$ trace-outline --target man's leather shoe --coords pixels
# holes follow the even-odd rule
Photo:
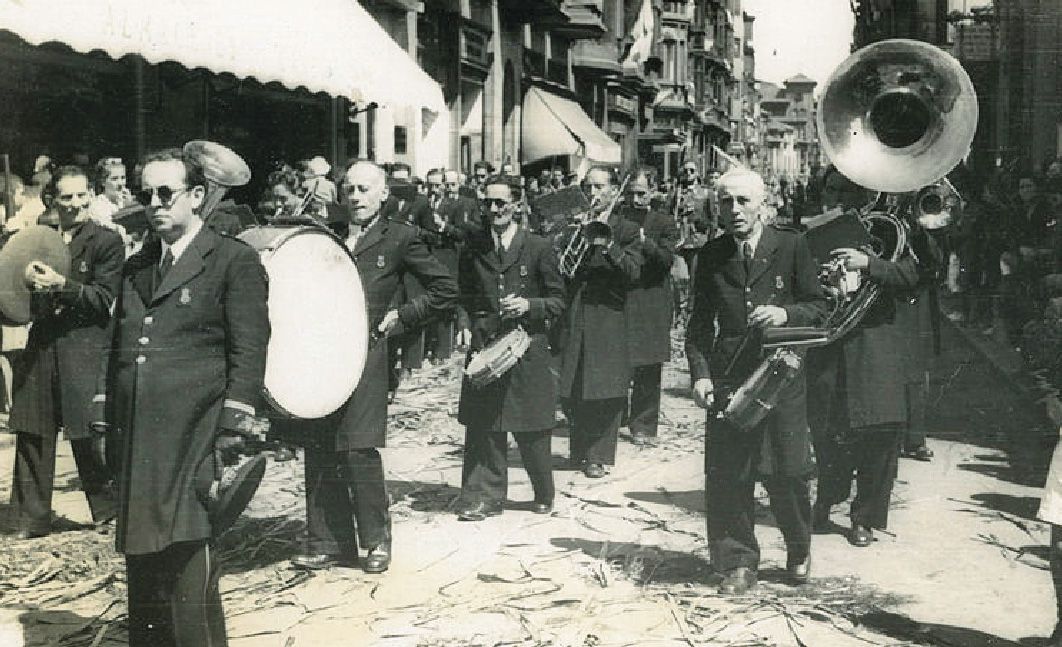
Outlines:
[[[290,560],[292,566],[296,568],[307,570],[321,570],[339,566],[348,566],[352,560],[343,556],[328,554],[313,554],[311,555],[297,555]]]
[[[370,574],[381,574],[388,570],[391,560],[391,549],[390,542],[387,541],[369,550],[363,562],[363,571]]]
[[[757,586],[758,580],[757,574],[755,570],[747,567],[738,567],[728,572],[719,587],[719,592],[724,595],[744,595]]]
[[[854,524],[848,537],[849,541],[853,546],[860,547],[867,547],[873,542],[874,538],[872,529],[866,526]]]
[[[810,554],[801,561],[788,561],[786,569],[789,579],[796,584],[804,584],[808,582],[810,578],[811,566]]]
[[[905,450],[902,455],[906,458],[917,460],[923,462],[930,462],[934,455],[933,451],[924,445],[911,450]]]
[[[463,509],[458,512],[458,519],[462,521],[481,521],[490,516],[497,516],[503,513],[503,508],[501,504],[497,502],[489,502],[479,501]]]
[[[540,502],[536,501],[531,504],[530,511],[536,514],[548,514],[552,512],[553,508],[553,503]]]
[[[603,466],[598,463],[586,463],[583,468],[584,475],[589,478],[603,478],[607,473]]]
[[[830,520],[830,506],[815,504],[812,510],[812,529],[814,533],[821,534],[828,534],[832,528],[832,523]]]
[[[631,443],[636,446],[641,447],[650,445],[650,439],[647,434],[639,433],[632,433],[631,438]]]

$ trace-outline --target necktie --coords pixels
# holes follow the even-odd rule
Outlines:
[[[160,285],[165,276],[173,266],[174,262],[174,258],[171,250],[167,249],[156,271],[156,286]]]
[[[744,267],[747,275],[751,272],[753,261],[753,251],[751,243],[745,240],[742,244],[742,252]]]

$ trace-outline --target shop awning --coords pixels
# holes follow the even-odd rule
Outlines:
[[[116,59],[134,53],[155,64],[167,61],[267,83],[276,81],[291,89],[300,87],[363,103],[374,102],[386,106],[413,106],[440,112],[447,110],[441,89],[355,0],[316,0],[299,4],[284,0],[169,0],[162,2],[139,0],[0,0],[0,29],[9,30],[34,46],[56,40],[83,54],[99,49]]]
[[[598,163],[611,164],[620,164],[622,160],[620,145],[614,141],[594,123],[578,104],[573,101],[537,87],[531,87],[525,96],[522,114],[522,141],[521,162],[527,163],[553,156],[577,155]]]

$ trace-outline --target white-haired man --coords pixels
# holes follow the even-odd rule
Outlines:
[[[391,527],[382,460],[378,448],[385,445],[388,389],[388,339],[402,329],[415,328],[449,311],[457,299],[456,281],[435,257],[412,224],[387,219],[381,212],[389,193],[384,171],[373,162],[356,162],[347,170],[341,190],[349,209],[350,221],[345,243],[354,256],[366,298],[370,325],[380,338],[371,345],[359,384],[347,402],[336,412],[319,420],[288,421],[281,424],[297,437],[307,439],[305,475],[307,502],[308,552],[291,560],[298,568],[317,569],[357,560],[359,543],[367,551],[361,567],[368,573],[386,572],[391,560]],[[392,308],[393,299],[407,273],[424,285],[424,293]]]
[[[720,223],[726,233],[710,241],[699,254],[694,282],[694,304],[686,343],[695,400],[708,410],[725,407],[728,398],[757,367],[764,355],[760,344],[763,328],[810,325],[819,322],[825,311],[825,301],[817,279],[817,268],[803,236],[797,232],[763,224],[766,191],[761,176],[749,170],[738,169],[727,172],[719,181]],[[750,433],[708,414],[706,442],[706,470],[707,530],[713,567],[725,577],[719,589],[724,594],[743,594],[756,585],[760,554],[755,535],[754,486],[761,479],[771,497],[772,510],[787,545],[787,570],[794,581],[807,581],[810,565],[810,505],[808,480],[812,472],[811,445],[807,422],[804,372],[784,389],[774,410]]]

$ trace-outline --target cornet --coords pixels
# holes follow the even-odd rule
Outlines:
[[[600,207],[607,194],[596,197],[592,203],[590,210],[574,223],[568,226],[570,232],[568,240],[558,259],[558,268],[561,274],[569,279],[573,278],[588,254],[591,247],[603,240],[611,240],[613,230],[612,215],[630,178],[628,173],[616,192],[612,194],[606,208],[595,215],[595,211]]]

